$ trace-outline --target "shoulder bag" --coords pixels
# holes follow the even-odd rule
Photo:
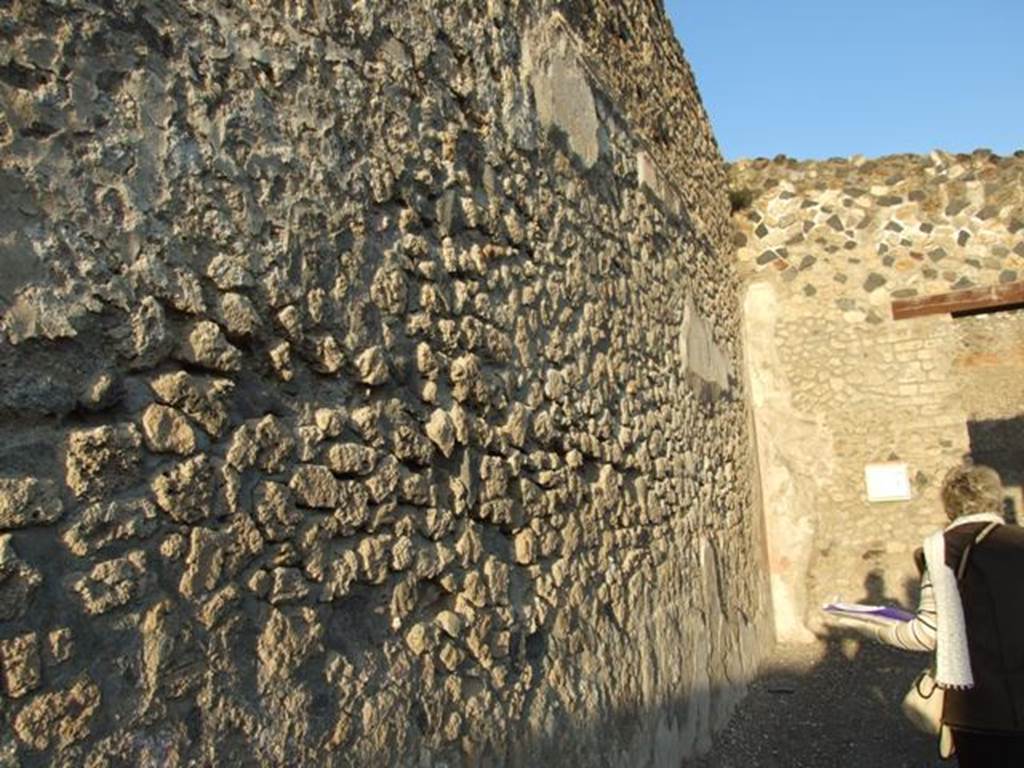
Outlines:
[[[939,751],[941,757],[948,758],[955,752],[951,729],[942,723],[945,692],[937,683],[933,669],[930,667],[925,669],[917,676],[903,700],[902,709],[905,715],[915,728],[926,733],[939,736]],[[969,557],[974,547],[982,541],[1000,523],[991,523],[976,536],[964,550],[957,568],[957,580],[961,580],[966,569]]]

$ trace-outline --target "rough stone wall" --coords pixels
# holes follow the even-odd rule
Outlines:
[[[764,491],[777,626],[782,636],[806,639],[818,625],[818,605],[833,596],[908,599],[915,576],[910,553],[943,519],[937,491],[945,470],[976,448],[977,420],[1000,419],[1000,435],[1010,435],[1023,408],[1020,311],[957,319],[944,315],[892,321],[891,300],[1019,280],[1024,274],[1024,157],[999,158],[983,151],[970,155],[897,156],[871,161],[861,159],[798,163],[789,159],[744,161],[731,168],[731,181],[737,203],[748,193],[750,205],[734,214],[740,270],[746,283],[746,333]],[[913,489],[911,502],[867,503],[863,466],[891,459],[909,463]],[[1019,485],[1019,479],[1004,471],[1005,482]]]
[[[961,317],[956,320],[958,349],[952,365],[962,393],[971,451],[976,460],[997,468],[1008,491],[1006,500],[1007,512],[1019,522],[1024,522],[1024,462],[1021,457],[1024,446],[1024,311],[1014,311]]]
[[[557,5],[537,2],[195,3],[15,2],[0,9],[0,580],[0,754],[5,765],[672,765],[706,746],[755,669],[770,623],[741,364],[736,276],[729,257],[724,173],[688,70],[659,6],[642,1]],[[668,131],[638,106],[652,85],[683,119]]]

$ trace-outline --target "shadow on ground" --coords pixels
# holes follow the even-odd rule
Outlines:
[[[934,738],[913,730],[900,711],[900,702],[915,677],[931,660],[927,654],[910,653],[882,646],[848,629],[832,630],[814,645],[781,645],[763,665],[760,676],[751,684],[748,696],[736,710],[726,730],[717,736],[711,754],[683,765],[698,768],[932,768],[956,766],[939,759]],[[868,577],[861,601],[894,603],[898,600],[886,594],[884,581],[875,573]],[[904,585],[904,607],[915,604],[915,591],[910,584]]]

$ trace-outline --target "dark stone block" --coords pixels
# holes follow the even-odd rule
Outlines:
[[[886,284],[887,280],[882,274],[872,272],[874,273],[869,274],[863,285],[863,287],[866,292],[870,292],[875,290]]]

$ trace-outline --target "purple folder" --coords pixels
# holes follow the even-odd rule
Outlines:
[[[839,602],[841,603],[830,603],[824,606],[823,610],[830,613],[856,619],[879,622],[907,622],[914,618],[915,614],[897,607]]]

